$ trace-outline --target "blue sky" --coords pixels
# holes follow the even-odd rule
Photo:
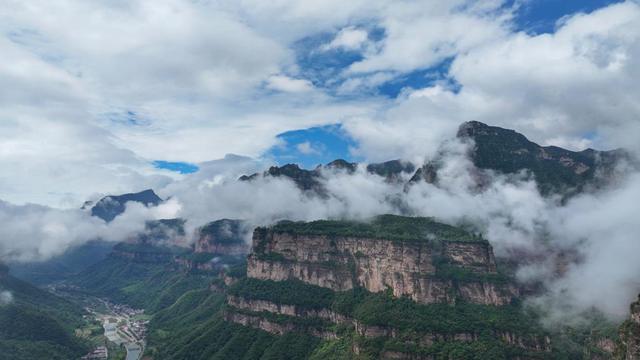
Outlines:
[[[197,165],[184,162],[173,162],[167,161],[157,160],[152,163],[154,167],[158,168],[172,171],[177,172],[181,174],[187,174],[196,172],[200,169]]]
[[[278,165],[284,165],[288,163],[295,163],[305,168],[311,169],[320,164],[325,164],[336,159],[346,159],[357,162],[358,158],[351,155],[350,149],[357,143],[344,132],[340,125],[326,125],[328,126],[316,127],[306,129],[289,131],[278,135],[280,144],[272,148],[267,152],[266,157],[274,159]]]
[[[522,6],[516,14],[516,23],[517,29],[531,34],[550,33],[554,32],[556,22],[566,16],[574,14],[579,12],[588,13],[611,4],[622,2],[621,0],[531,0],[523,2]]]

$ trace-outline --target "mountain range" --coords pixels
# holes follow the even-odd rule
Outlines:
[[[311,221],[279,221],[257,227],[243,219],[215,219],[197,228],[191,240],[185,228],[188,219],[164,219],[147,222],[142,232],[100,252],[90,263],[66,258],[56,259],[70,270],[58,278],[86,293],[144,309],[151,317],[144,356],[148,359],[601,359],[635,359],[639,356],[638,304],[631,305],[631,318],[620,327],[596,314],[579,324],[568,324],[551,329],[542,325],[542,312],[526,305],[527,296],[542,290],[519,283],[512,263],[495,256],[491,241],[463,224],[446,224],[435,218],[382,214],[366,220],[330,219]],[[455,140],[465,147],[479,189],[490,173],[534,179],[541,194],[564,201],[578,194],[615,185],[619,177],[638,162],[624,150],[598,151],[590,149],[576,152],[552,146],[540,146],[515,131],[470,121],[461,125]],[[33,348],[37,354],[52,347],[53,358],[74,358],[85,350],[87,345],[70,335],[82,316],[70,303],[12,277],[4,267],[0,273],[0,286],[13,294],[13,303],[0,307],[1,330],[20,320],[26,331],[0,332],[0,353],[14,353]],[[272,167],[263,172],[241,176],[237,181],[250,182],[263,178],[287,178],[308,196],[331,197],[323,179],[338,172],[349,175],[359,172],[398,184],[407,191],[419,181],[438,187],[445,160],[450,155],[445,148],[422,165],[400,160],[362,165],[339,159],[308,171],[294,164]],[[83,207],[108,223],[124,212],[127,202],[134,201],[152,207],[164,201],[150,189],[137,193],[109,196]],[[81,255],[91,253],[92,246],[74,249]],[[51,329],[42,332],[37,330],[43,323]],[[39,284],[54,281],[45,277]]]

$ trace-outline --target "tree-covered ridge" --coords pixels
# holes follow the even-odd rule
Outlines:
[[[262,280],[251,278],[244,278],[228,288],[228,294],[234,296],[250,299],[261,300],[282,304],[286,304],[295,305],[306,308],[330,308],[335,298],[335,293],[329,289],[303,283],[302,281],[296,280],[282,281]]]
[[[135,253],[163,254],[178,255],[191,253],[189,248],[177,246],[161,246],[148,243],[130,243],[122,242],[117,244],[112,248],[116,251]]]
[[[544,194],[560,193],[568,195],[582,191],[585,186],[601,186],[607,175],[611,174],[620,161],[631,161],[630,154],[621,149],[606,151],[599,151],[588,149],[579,152],[567,150],[556,146],[541,146],[529,140],[523,135],[513,130],[488,125],[475,121],[471,121],[461,124],[458,133],[459,138],[473,140],[474,147],[470,154],[472,160],[475,166],[482,169],[489,169],[508,174],[526,170],[533,174],[539,189]]]
[[[74,284],[91,294],[103,297],[107,297],[116,302],[128,304],[137,308],[143,308],[149,312],[159,311],[172,304],[187,291],[208,286],[212,276],[205,274],[192,274],[176,268],[173,263],[153,263],[149,262],[141,263],[130,261],[124,258],[112,256],[95,265],[73,279]]]
[[[73,304],[63,299],[15,278],[9,275],[0,276],[0,291],[6,294],[0,305],[0,359],[69,359],[78,358],[87,351],[88,347],[83,341],[74,335],[74,330],[83,324],[82,311]]]
[[[374,217],[369,221],[339,220],[320,220],[309,222],[302,222],[282,221],[270,228],[276,233],[291,233],[301,235],[317,235],[383,239],[401,241],[439,241],[462,242],[487,242],[481,236],[473,234],[460,228],[438,222],[428,217],[410,217],[386,214]]]
[[[187,292],[172,305],[155,314],[150,324],[149,345],[145,353],[158,360],[167,359],[306,359],[321,340],[308,334],[288,334],[284,336],[276,336],[263,331],[224,321],[220,312],[225,302],[225,295],[204,289]]]

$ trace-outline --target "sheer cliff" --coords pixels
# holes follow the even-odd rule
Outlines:
[[[552,350],[550,338],[538,325],[533,315],[527,314],[519,304],[519,289],[511,279],[498,271],[491,246],[485,239],[459,228],[436,222],[432,219],[382,215],[367,222],[345,221],[284,222],[267,228],[255,228],[246,275],[226,287],[227,305],[222,314],[224,321],[282,336],[293,333],[305,333],[333,345],[349,343],[347,353],[362,358],[427,359],[453,355],[457,351],[476,351],[485,356],[513,358],[543,358]]]

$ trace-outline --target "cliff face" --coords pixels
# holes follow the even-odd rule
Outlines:
[[[338,339],[347,345],[350,353],[368,358],[418,359],[457,358],[464,352],[479,354],[478,358],[516,358],[523,359],[546,358],[552,350],[549,336],[514,298],[518,296],[518,289],[507,277],[498,273],[492,249],[487,241],[462,229],[435,222],[431,219],[383,215],[366,222],[333,221],[297,222],[283,222],[268,228],[256,228],[247,266],[247,276],[217,287],[227,289],[227,302],[224,312],[225,321],[265,331],[277,335],[292,333],[309,334],[324,339]]]
[[[506,305],[519,294],[515,286],[491,281],[496,274],[496,267],[491,246],[487,241],[468,242],[428,241],[403,242],[390,240],[348,236],[300,235],[293,233],[281,233],[265,229],[257,229],[254,233],[252,253],[249,257],[247,275],[257,279],[278,281],[296,279],[306,283],[340,291],[362,287],[371,292],[380,292],[390,288],[396,297],[407,296],[419,303],[453,303],[458,299],[478,304]],[[464,278],[447,276],[451,272],[462,274]]]
[[[230,255],[238,256],[245,255],[249,252],[250,246],[246,243],[245,238],[248,232],[247,228],[247,224],[240,220],[223,219],[211,222],[199,229],[194,250],[197,253],[206,253]]]
[[[637,301],[631,304],[630,308],[631,312],[631,316],[620,328],[620,333],[619,331],[620,338],[619,343],[616,349],[616,359],[633,360],[640,359],[640,295]]]
[[[245,298],[234,296],[227,296],[227,303],[235,308],[256,312],[266,312],[283,315],[307,318],[318,318],[323,319],[335,324],[346,324],[354,322],[354,320],[346,316],[326,308],[314,309],[310,309],[290,304],[281,304],[263,300],[243,299]]]

